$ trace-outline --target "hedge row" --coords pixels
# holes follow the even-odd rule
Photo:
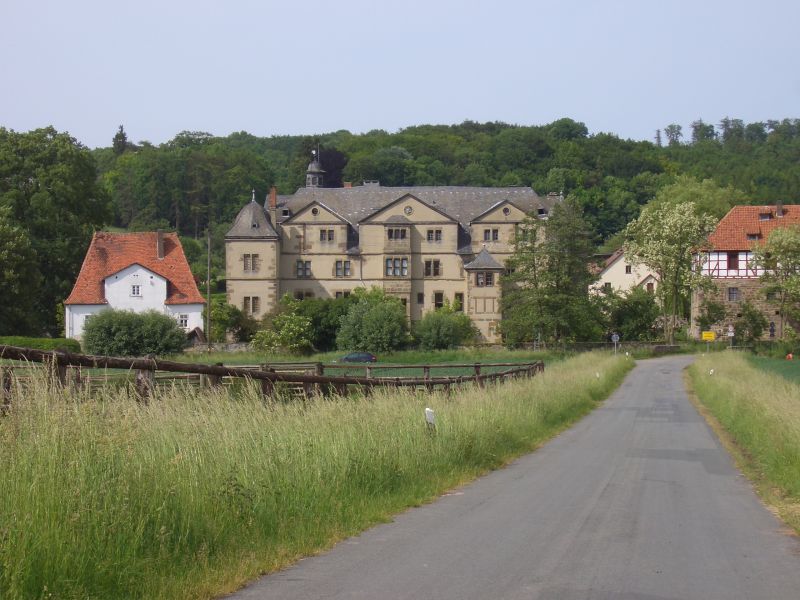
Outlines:
[[[57,338],[45,338],[18,336],[0,336],[0,345],[7,345],[44,350],[62,350],[77,353],[81,353],[81,347],[79,342],[73,339]]]

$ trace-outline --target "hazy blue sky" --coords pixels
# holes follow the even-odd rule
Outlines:
[[[800,116],[799,0],[565,0],[503,0],[305,1],[178,0],[90,1],[0,0],[0,125],[22,131],[51,124],[92,147],[107,146],[120,123],[132,141],[164,142],[182,130],[200,130],[222,135],[243,129],[256,135],[309,134],[346,129],[357,133],[379,128],[391,131],[414,124],[497,120],[520,124],[542,124],[566,116],[585,122],[591,132],[608,131],[636,139],[653,139],[655,130],[675,121],[685,128],[697,117],[716,124],[725,115],[750,121]]]

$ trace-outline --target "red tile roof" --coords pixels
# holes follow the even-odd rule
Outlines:
[[[783,205],[783,217],[777,217],[775,204],[767,206],[735,206],[729,212],[719,223],[716,229],[709,237],[710,246],[715,250],[726,251],[738,250],[742,251],[749,250],[755,245],[763,243],[774,229],[794,225],[800,225],[800,205]],[[758,236],[757,239],[748,240],[748,236]],[[762,215],[769,215],[768,219],[762,220]]]
[[[166,304],[187,304],[204,303],[204,299],[199,292],[177,235],[173,233],[164,233],[164,259],[157,258],[157,232],[125,233],[96,232],[93,237],[74,287],[64,304],[107,304],[104,294],[104,278],[137,263],[167,280],[167,293]]]

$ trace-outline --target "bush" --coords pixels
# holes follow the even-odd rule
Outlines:
[[[469,342],[473,341],[477,334],[476,329],[467,315],[454,309],[449,304],[442,308],[425,314],[415,327],[415,337],[419,344],[421,349],[426,350],[451,349]]]
[[[353,294],[355,302],[341,321],[341,327],[337,336],[337,347],[342,350],[374,352],[372,353],[385,352],[402,348],[408,341],[408,329],[405,309],[399,299],[387,295],[380,289],[375,287],[370,290],[356,289]]]
[[[768,325],[766,317],[749,302],[743,302],[739,307],[741,316],[737,318],[734,324],[735,336],[739,344],[743,344],[750,343],[760,338]]]
[[[269,328],[257,332],[251,342],[251,348],[256,351],[271,353],[283,351],[293,354],[308,354],[313,351],[312,336],[312,323],[310,318],[297,313],[299,301],[292,301],[284,307],[284,311],[275,315],[270,319]]]
[[[227,334],[231,334],[236,342],[249,342],[258,328],[258,322],[247,315],[237,307],[227,303],[221,299],[213,298],[211,302],[211,331],[210,338],[212,342],[220,343],[226,341]],[[202,316],[205,323],[205,309]]]
[[[46,338],[15,336],[0,337],[0,345],[8,345],[36,349],[49,351],[54,350],[61,350],[74,353],[81,353],[81,346],[78,340],[62,338]]]
[[[613,330],[620,334],[622,341],[641,341],[657,339],[659,334],[656,324],[660,311],[653,294],[649,293],[641,287],[634,287],[623,295],[610,298],[611,306],[610,325]]]
[[[311,339],[313,347],[318,351],[323,352],[334,350],[336,346],[336,340],[341,324],[342,319],[357,300],[355,296],[351,296],[332,299],[315,298],[305,299],[301,302],[294,301],[287,294],[281,301],[281,305],[290,302],[296,302],[296,313],[309,318],[311,322]]]
[[[143,356],[148,354],[163,355],[181,352],[186,344],[186,334],[173,317],[154,311],[139,313],[109,309],[101,312],[89,319],[84,330],[83,343],[89,353],[116,356]]]

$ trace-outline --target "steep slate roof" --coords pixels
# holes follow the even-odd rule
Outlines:
[[[270,223],[265,210],[262,206],[254,201],[251,201],[241,209],[234,222],[232,228],[226,233],[226,238],[251,239],[278,239],[278,234]]]
[[[621,257],[624,255],[624,249],[619,248],[601,262],[593,263],[590,267],[591,272],[596,275],[601,275]]]
[[[167,280],[167,293],[166,304],[197,304],[204,303],[204,299],[199,292],[177,235],[173,233],[163,233],[164,247],[164,259],[157,259],[157,232],[122,233],[96,232],[93,237],[74,287],[64,304],[108,304],[104,294],[104,279],[134,264],[138,264]]]
[[[278,197],[278,205],[280,209],[288,208],[292,214],[298,213],[303,207],[316,200],[330,207],[354,226],[366,218],[408,193],[457,220],[466,228],[473,219],[486,212],[487,208],[508,199],[525,212],[532,212],[539,208],[551,209],[556,200],[549,198],[541,198],[530,187],[506,187],[502,188],[443,186],[384,187],[379,185],[365,185],[346,188],[300,188],[294,195]]]
[[[474,260],[464,265],[464,270],[501,270],[505,268],[499,263],[495,259],[486,248],[483,248]]]
[[[729,212],[719,223],[716,229],[708,238],[712,249],[722,251],[749,250],[754,246],[763,243],[774,229],[794,225],[800,225],[800,205],[783,205],[783,217],[777,217],[775,204],[766,206],[734,206]],[[748,234],[761,236],[758,240],[747,240]],[[761,214],[769,214],[771,218],[767,220],[761,220]]]

